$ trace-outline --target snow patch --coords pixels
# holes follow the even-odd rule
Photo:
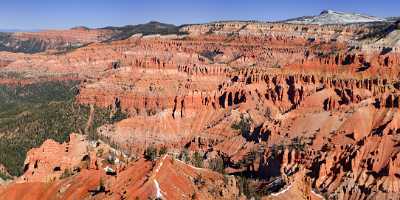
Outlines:
[[[361,14],[353,13],[347,13],[330,10],[324,10],[317,16],[309,16],[297,18],[285,21],[289,23],[308,24],[316,24],[320,25],[331,24],[344,24],[359,23],[378,22],[382,22],[387,21],[386,19],[370,16]]]
[[[154,184],[156,188],[156,198],[162,198],[163,197],[161,189],[158,182],[156,182],[158,181],[154,179],[153,182],[154,180]]]

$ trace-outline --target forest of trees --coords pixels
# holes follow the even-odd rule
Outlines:
[[[47,139],[52,139],[60,143],[68,140],[70,132],[83,133],[89,116],[89,106],[77,105],[74,98],[77,93],[78,81],[68,81],[60,82],[56,82],[46,82],[23,86],[0,86],[0,163],[6,167],[12,176],[20,176],[23,172],[23,166],[26,156],[27,151],[32,148],[39,146]],[[98,126],[111,122],[116,119],[109,119],[109,109],[105,109],[95,108],[95,118],[92,126],[87,134],[95,135],[95,132]]]

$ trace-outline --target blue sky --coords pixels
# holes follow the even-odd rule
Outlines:
[[[187,23],[197,23],[221,20],[255,20],[266,21],[279,20],[306,15],[314,15],[319,13],[325,9],[330,9],[348,12],[357,12],[381,17],[394,16],[400,16],[400,0],[0,0],[0,29],[34,29],[57,28],[68,28],[80,25],[91,27],[102,27],[112,25],[117,26],[131,24],[145,23],[152,20],[180,25]]]

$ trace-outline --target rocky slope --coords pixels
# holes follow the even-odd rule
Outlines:
[[[374,33],[363,39],[363,47],[365,50],[378,49],[384,54],[391,52],[400,52],[400,21],[395,21],[397,22],[392,23],[386,28],[378,31]]]
[[[27,77],[32,81],[70,77],[82,80],[76,100],[80,104],[111,109],[110,118],[126,112],[128,119],[104,125],[96,131],[102,142],[90,144],[73,134],[69,143],[61,144],[49,141],[39,148],[29,151],[25,175],[0,189],[0,197],[15,199],[32,198],[20,192],[36,188],[35,198],[45,197],[102,199],[133,198],[196,199],[226,199],[252,197],[268,199],[385,199],[397,199],[400,188],[399,143],[400,54],[396,49],[397,23],[370,23],[318,25],[312,24],[246,22],[215,22],[214,23],[181,26],[179,35],[133,35],[125,39],[87,45],[74,51],[56,55],[40,54],[31,55],[1,52],[1,72]],[[78,168],[70,177],[62,177],[62,170]],[[109,154],[120,155],[118,163],[106,161]],[[20,84],[20,77],[7,76],[7,80]],[[168,152],[159,156],[148,155],[154,150]],[[234,176],[224,176],[207,168]],[[97,155],[100,148],[107,154]],[[376,33],[385,33],[378,39]],[[321,15],[338,14],[327,12]]]
[[[145,199],[149,198],[172,199],[234,199],[239,197],[234,176],[224,176],[210,170],[198,168],[174,158],[170,155],[164,155],[154,162],[142,159],[128,162],[125,155],[104,144],[91,144],[82,136],[72,134],[68,144],[55,144],[51,141],[45,142],[39,149],[30,151],[27,160],[27,170],[17,183],[0,187],[0,199],[68,199],[72,198],[85,199]],[[48,171],[47,175],[41,173]]]

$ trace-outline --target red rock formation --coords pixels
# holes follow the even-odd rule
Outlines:
[[[325,26],[276,23],[225,22],[200,25],[185,26],[181,30],[190,34],[185,36],[134,36],[125,40],[89,45],[68,53],[55,55],[45,54],[31,55],[7,53],[3,52],[1,70],[29,75],[34,82],[37,77],[62,77],[73,76],[82,81],[77,99],[77,103],[120,109],[129,114],[129,118],[113,124],[105,125],[97,130],[103,141],[109,142],[125,152],[141,157],[147,146],[168,147],[170,153],[178,154],[184,149],[205,152],[205,161],[221,156],[227,164],[227,173],[248,172],[264,180],[276,176],[284,178],[288,186],[292,183],[297,186],[283,195],[287,198],[321,198],[317,193],[325,194],[331,198],[345,199],[398,198],[399,187],[399,102],[400,88],[398,79],[400,66],[400,55],[397,51],[387,52],[359,48],[364,44],[359,39],[375,31],[380,27],[367,24],[351,25],[329,25]],[[150,162],[141,160],[127,168],[121,167],[121,176],[106,178],[111,192],[93,198],[152,197],[157,194],[173,199],[197,192],[199,199],[239,197],[237,192],[220,191],[220,196],[194,185],[192,180],[199,174],[204,174],[206,184],[219,189],[227,185],[221,183],[222,176],[208,171],[191,167],[169,157],[163,157],[155,166]],[[42,147],[60,155],[56,158],[33,150],[34,156],[28,156],[29,167],[25,175],[34,180],[40,180],[55,167],[52,163],[62,163],[61,169],[79,164],[80,159],[64,161],[63,157],[70,157],[70,153],[62,150],[67,144],[62,145],[48,142]],[[58,181],[47,190],[40,184],[32,186],[49,196],[69,184],[87,183],[85,190],[67,189],[65,195],[87,196],[87,187],[94,187],[102,173],[95,170],[84,171],[67,180]],[[16,192],[30,185],[11,185],[2,194],[21,199]],[[50,160],[43,168],[31,169],[34,160]],[[77,146],[78,154],[88,152]],[[301,189],[303,183],[308,186]]]
[[[33,149],[28,152],[27,157],[25,161],[25,165],[24,174],[19,178],[21,182],[48,182],[54,179],[59,178],[64,171],[68,169],[72,171],[74,167],[78,167],[85,155],[87,155],[86,149],[87,145],[82,136],[71,134],[70,137],[70,141],[64,144],[60,144],[52,140],[48,140],[44,143],[39,148]]]
[[[235,179],[232,177],[227,177],[225,182],[223,175],[211,171],[206,169],[199,169],[167,156],[163,156],[156,164],[149,161],[141,160],[135,162],[115,177],[106,175],[102,170],[85,170],[77,175],[50,183],[22,183],[6,186],[0,190],[0,199],[16,199],[20,200],[25,199],[33,200],[38,199],[50,199],[56,197],[63,199],[75,198],[84,199],[138,199],[156,198],[175,199],[233,199],[239,197]],[[100,181],[104,188],[100,189]]]

